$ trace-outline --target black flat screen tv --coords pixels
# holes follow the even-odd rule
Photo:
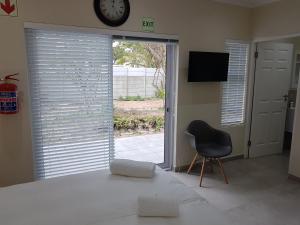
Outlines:
[[[204,52],[199,52],[191,51],[189,55],[188,82],[218,82],[227,81],[228,74],[229,58],[229,53]]]

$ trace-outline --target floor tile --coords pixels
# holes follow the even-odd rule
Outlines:
[[[195,175],[188,175],[185,173],[173,173],[173,175],[188,186],[192,188],[211,205],[225,213],[237,224],[246,225],[300,225],[300,183],[288,179],[288,169],[289,157],[286,155],[275,155],[254,159],[244,159],[225,162],[224,167],[229,179],[229,185],[225,184],[223,178],[215,165],[214,173],[207,173],[203,180],[203,187],[199,187],[199,176]]]

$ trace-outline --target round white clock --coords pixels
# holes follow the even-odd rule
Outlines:
[[[124,24],[127,20],[129,16],[130,12],[130,7],[129,0],[94,0],[94,9],[97,16],[101,21],[107,25],[115,27]]]

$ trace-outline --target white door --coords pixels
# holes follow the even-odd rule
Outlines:
[[[293,49],[293,45],[285,43],[275,43],[267,42],[258,44],[257,49],[258,53],[258,57],[256,61],[256,67],[254,93],[252,118],[251,133],[250,139],[251,143],[250,150],[250,157],[255,157],[279,153],[282,152],[287,103],[287,97],[290,84]]]

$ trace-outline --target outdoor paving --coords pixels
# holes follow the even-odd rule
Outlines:
[[[164,136],[163,132],[158,134],[153,134],[149,135],[137,136],[119,138],[115,138],[115,158],[128,159],[142,161],[147,161],[155,163],[160,163],[164,162]]]

